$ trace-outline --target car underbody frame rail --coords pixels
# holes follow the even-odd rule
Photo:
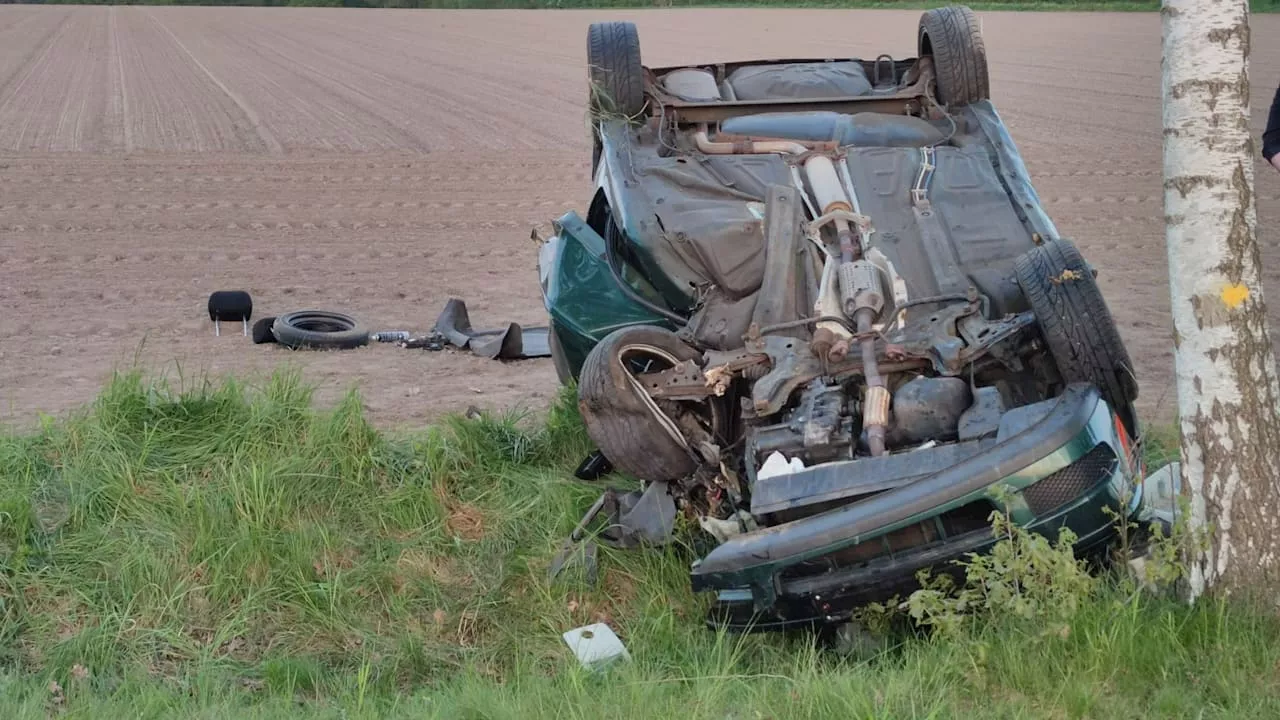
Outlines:
[[[686,362],[664,371],[639,375],[637,379],[652,398],[670,400],[696,400],[723,393],[726,376],[741,373],[754,379],[751,407],[756,414],[766,416],[780,411],[795,390],[817,377],[843,378],[863,374],[862,357],[852,354],[840,363],[824,365],[820,359],[796,349],[801,343],[792,337],[777,335],[749,337],[744,348],[736,351],[708,351],[700,364]],[[950,306],[935,314],[936,322],[916,322],[888,337],[881,336],[877,348],[879,370],[884,373],[931,368],[940,375],[955,376],[963,374],[966,368],[989,355],[1006,364],[1019,365],[1018,354],[1013,347],[1003,347],[1036,328],[1034,314],[1026,312],[993,321],[986,320],[978,310],[979,304],[966,302]]]

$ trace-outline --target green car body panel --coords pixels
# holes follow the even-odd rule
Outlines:
[[[605,252],[605,240],[575,212],[569,211],[555,222],[556,234],[543,246],[540,267],[543,298],[559,350],[571,376],[576,377],[587,354],[601,339],[618,328],[637,325],[654,325],[670,329],[670,321],[637,303],[620,291],[609,267]],[[634,290],[653,297],[655,291],[642,279],[624,270],[624,278],[632,282]]]

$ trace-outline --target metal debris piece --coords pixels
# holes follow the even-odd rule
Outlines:
[[[567,538],[562,544],[559,550],[548,568],[548,582],[553,581],[571,568],[580,567],[582,572],[582,581],[589,586],[596,586],[598,579],[598,545],[592,541],[588,541],[580,545],[577,541]]]
[[[593,504],[566,540],[562,542],[548,569],[548,581],[552,581],[573,564],[585,564],[589,582],[594,584],[595,560],[594,548],[588,547],[581,558],[574,562],[577,547],[585,535],[587,527],[603,512],[607,518],[605,526],[588,545],[598,542],[620,549],[630,549],[646,545],[664,545],[672,540],[677,510],[667,482],[651,482],[642,493],[637,491],[620,494],[613,488],[607,489]]]
[[[491,359],[515,360],[550,356],[549,327],[541,326],[524,328],[516,323],[510,323],[503,329],[477,331],[473,330],[465,302],[457,298],[450,298],[436,322],[432,332],[443,338],[450,344],[462,349],[469,349],[475,354]]]
[[[727,388],[733,377],[733,373],[728,364],[723,365],[711,368],[705,372],[705,381],[706,387],[711,388],[716,396],[723,396]]]
[[[583,460],[573,474],[579,479],[589,481],[594,481],[614,471],[614,466],[600,450],[595,450]]]
[[[437,332],[433,332],[423,336],[412,337],[399,343],[401,348],[421,349],[432,351],[439,351],[443,350],[447,340],[443,335]]]
[[[699,524],[706,532],[716,538],[719,543],[724,543],[731,538],[744,532],[749,532],[758,529],[758,525],[753,517],[744,510],[739,510],[728,518],[723,520],[706,516],[699,517]]]

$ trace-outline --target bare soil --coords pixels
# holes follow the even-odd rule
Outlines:
[[[549,360],[502,363],[460,353],[412,351],[386,345],[322,354],[252,344],[231,325],[215,338],[204,307],[210,291],[239,287],[253,293],[256,317],[312,307],[350,312],[373,329],[428,330],[448,297],[464,297],[478,326],[544,322],[529,230],[589,201],[589,149],[584,121],[586,25],[597,19],[634,19],[640,28],[646,63],[659,64],[768,56],[913,54],[917,12],[742,10],[564,12],[22,6],[0,6],[0,419],[26,425],[40,412],[58,414],[91,400],[112,371],[138,363],[185,376],[263,373],[286,361],[298,364],[329,400],[357,385],[377,423],[416,426],[466,406],[540,408],[557,389]],[[1051,216],[1100,270],[1100,281],[1140,370],[1144,410],[1168,418],[1173,409],[1171,329],[1162,225],[1159,62],[1160,28],[1158,15],[983,13],[995,94]],[[1258,193],[1264,264],[1277,257],[1280,178],[1259,160]],[[1253,48],[1254,124],[1260,131],[1280,72],[1280,45]],[[1257,37],[1280,27],[1280,17],[1254,16]]]

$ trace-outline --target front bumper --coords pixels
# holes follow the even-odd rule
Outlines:
[[[830,559],[846,555],[855,546],[883,539],[914,524],[937,520],[949,512],[983,502],[1006,507],[1015,523],[1052,536],[1064,525],[1076,532],[1079,553],[1105,544],[1114,532],[1114,521],[1103,508],[1110,507],[1132,516],[1142,500],[1130,454],[1130,443],[1112,411],[1094,387],[1078,384],[1069,386],[1040,419],[979,454],[912,483],[833,510],[731,538],[694,565],[690,578],[694,591],[718,591],[718,599],[710,618],[711,625],[743,629],[780,629],[794,625],[841,621],[855,606],[911,590],[918,570],[943,566],[995,544],[989,526],[843,565]],[[797,574],[797,568],[818,566],[823,570]],[[996,503],[1001,488],[1013,494]]]

